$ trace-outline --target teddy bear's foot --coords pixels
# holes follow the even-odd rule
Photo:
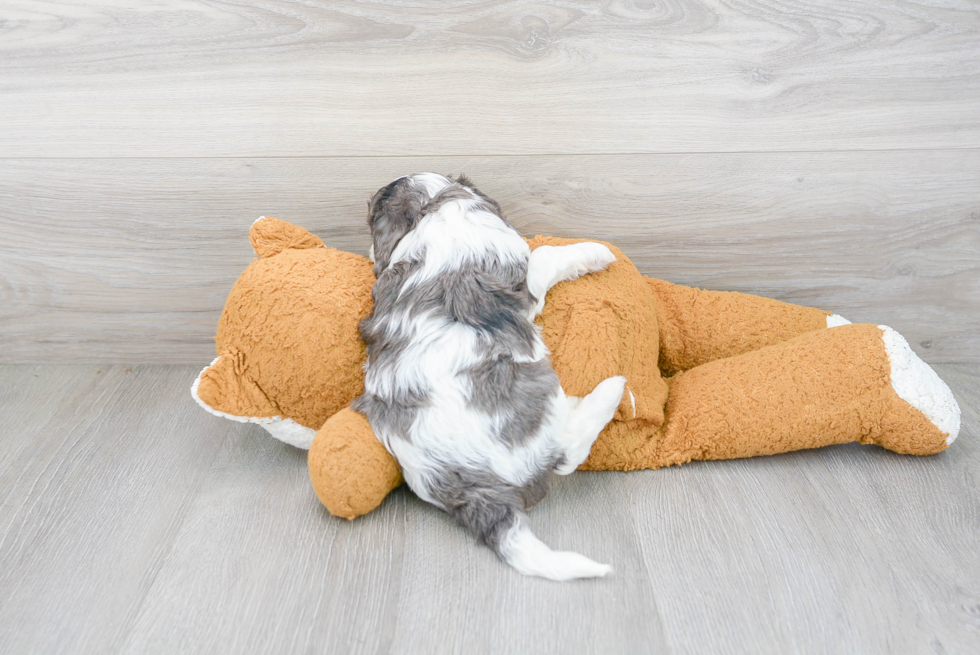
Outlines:
[[[831,314],[826,317],[827,328],[831,328],[846,325],[850,325],[852,322],[843,317],[836,314]]]
[[[948,435],[945,444],[950,445],[957,438],[960,426],[960,409],[950,389],[940,378],[937,373],[915,354],[904,337],[890,327],[879,325],[891,369],[891,385],[898,396],[920,412],[943,433]]]

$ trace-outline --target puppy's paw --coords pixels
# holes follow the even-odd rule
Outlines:
[[[616,257],[607,246],[596,242],[586,242],[567,246],[572,249],[575,249],[578,260],[578,275],[583,275],[598,272],[604,270],[612,263],[616,261]]]
[[[560,475],[568,475],[578,468],[589,456],[592,446],[599,435],[613,417],[620,403],[625,388],[626,378],[622,376],[615,376],[606,379],[595,387],[593,391],[575,405],[570,405],[570,413],[567,426],[562,436],[563,446],[563,460],[556,468],[555,472]]]
[[[593,400],[598,422],[601,422],[603,428],[611,420],[620,404],[625,389],[626,377],[622,376],[616,376],[605,379],[597,385],[587,398]]]

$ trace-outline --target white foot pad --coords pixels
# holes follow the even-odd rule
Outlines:
[[[845,325],[851,324],[851,321],[847,320],[847,319],[836,314],[831,314],[826,317],[827,327],[830,328]]]
[[[915,354],[904,337],[890,327],[878,325],[883,332],[883,340],[891,366],[891,383],[895,391],[901,398],[920,411],[941,431],[948,434],[946,441],[950,445],[957,438],[960,427],[960,409],[948,386],[939,378],[938,374]]]

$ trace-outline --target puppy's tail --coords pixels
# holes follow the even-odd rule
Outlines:
[[[536,537],[527,525],[526,516],[516,503],[487,504],[485,497],[481,502],[468,502],[456,508],[453,513],[458,521],[473,531],[479,539],[496,551],[500,558],[523,574],[537,576],[559,581],[581,578],[602,577],[613,571],[611,566],[595,562],[582,555],[572,552],[553,551]]]

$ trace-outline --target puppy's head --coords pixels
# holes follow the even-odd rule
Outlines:
[[[372,255],[375,276],[379,275],[388,266],[392,253],[402,238],[413,229],[421,218],[424,206],[441,190],[452,184],[452,180],[444,176],[431,173],[420,173],[399,178],[378,190],[368,203],[368,224],[372,233]]]

